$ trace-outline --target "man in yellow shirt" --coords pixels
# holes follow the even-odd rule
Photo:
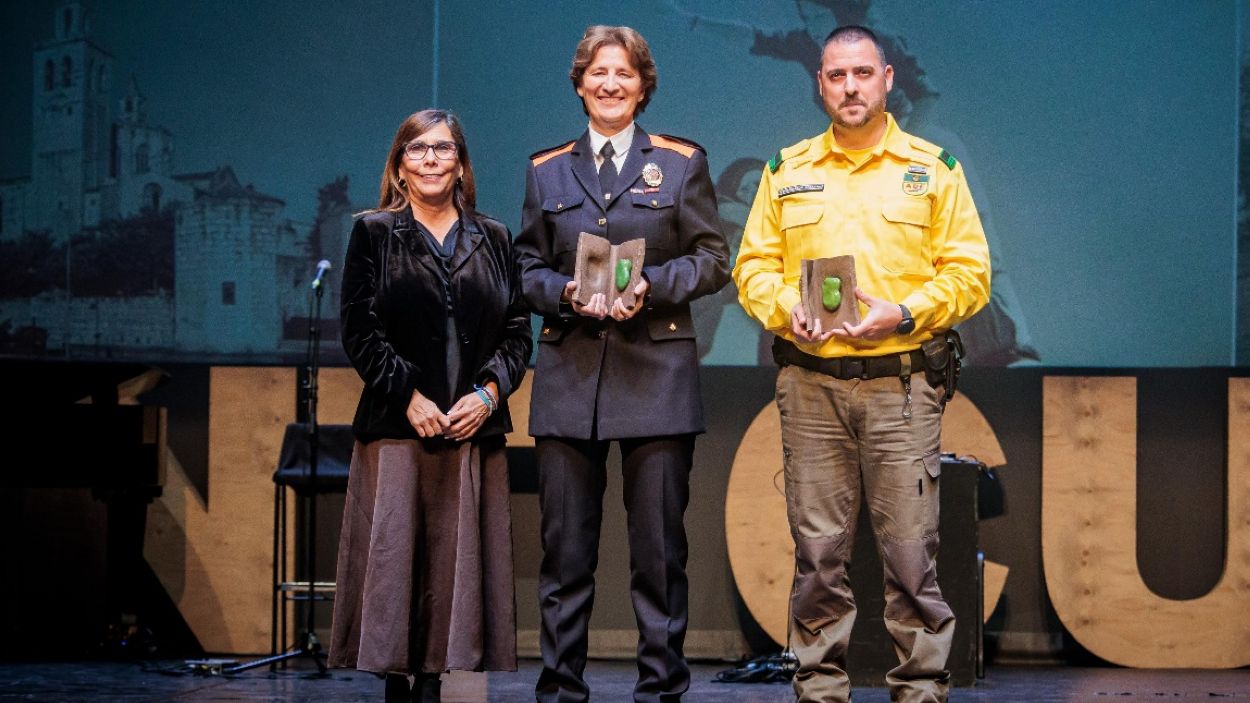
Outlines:
[[[781,415],[788,517],[796,546],[796,570],[791,602],[790,644],[800,663],[793,683],[800,701],[849,701],[850,687],[844,661],[856,610],[846,572],[863,488],[885,570],[885,622],[901,662],[886,675],[893,701],[946,701],[949,675],[945,668],[954,628],[954,616],[941,594],[936,578],[941,390],[927,382],[922,345],[977,312],[989,299],[990,260],[985,237],[960,164],[943,149],[902,131],[884,107],[895,75],[874,33],[862,27],[844,26],[829,34],[822,50],[817,87],[833,124],[823,134],[781,150],[767,165],[746,226],[734,274],[742,307],[777,337],[773,353],[780,367],[776,398]],[[799,288],[801,260],[853,254],[858,288],[841,304],[859,304],[861,323],[824,331],[804,314]]]

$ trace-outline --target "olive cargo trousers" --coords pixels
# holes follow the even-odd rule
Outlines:
[[[954,630],[954,615],[940,593],[937,578],[941,406],[938,391],[928,384],[922,372],[912,374],[910,406],[900,377],[842,380],[800,367],[783,366],[777,378],[777,404],[780,409],[788,519],[796,547],[796,568],[791,598],[790,645],[799,661],[794,686],[799,701],[848,702],[851,690],[845,664],[856,608],[847,573],[862,494],[866,499],[885,575],[885,623],[901,663],[886,674],[892,700],[910,703],[947,700],[949,672],[945,669]]]

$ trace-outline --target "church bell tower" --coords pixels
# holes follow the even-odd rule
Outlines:
[[[56,240],[63,240],[98,222],[102,205],[102,192],[112,180],[110,99],[109,94],[113,58],[90,39],[88,17],[82,2],[67,1],[58,4],[54,13],[52,38],[37,45],[33,55],[33,116],[30,215],[30,229],[50,231]]]

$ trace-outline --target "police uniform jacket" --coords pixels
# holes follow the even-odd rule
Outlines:
[[[704,422],[698,380],[698,360],[689,302],[720,290],[729,280],[728,248],[721,233],[712,182],[702,147],[684,140],[648,133],[638,127],[610,199],[601,191],[588,132],[572,143],[534,155],[528,165],[522,227],[516,241],[525,299],[542,320],[531,402],[530,435],[584,439],[614,439],[704,432]],[[623,323],[580,316],[560,301],[563,288],[574,276],[578,235],[583,232],[605,237],[615,245],[638,237],[647,240],[642,275],[651,283],[642,311]]]
[[[418,437],[405,414],[414,390],[418,390],[445,412],[476,384],[497,381],[501,405],[480,427],[474,439],[500,435],[512,429],[505,399],[521,381],[532,347],[530,317],[520,293],[519,276],[509,230],[501,222],[481,215],[462,216],[460,233],[444,277],[436,253],[418,230],[413,214],[406,208],[398,212],[382,211],[365,215],[354,222],[343,273],[341,317],[345,353],[365,383],[353,423],[353,432],[362,442],[380,438],[409,439]],[[460,373],[453,389],[448,381],[448,345],[459,345]],[[449,309],[455,318],[458,339],[446,339]]]

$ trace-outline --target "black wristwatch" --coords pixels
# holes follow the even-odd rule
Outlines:
[[[909,335],[915,330],[915,321],[909,309],[901,303],[899,306],[902,317],[895,330],[896,334]]]

